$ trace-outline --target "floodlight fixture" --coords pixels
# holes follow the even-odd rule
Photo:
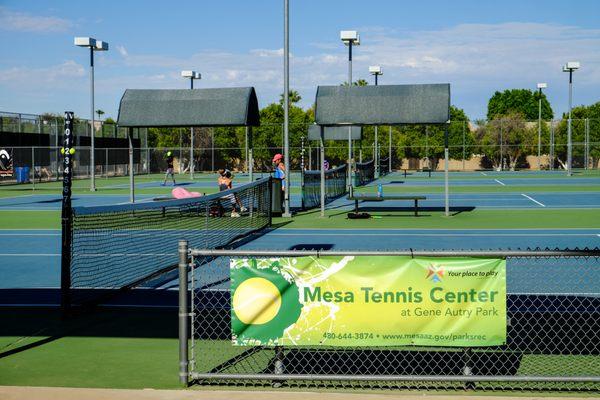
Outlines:
[[[564,68],[565,69],[568,71],[569,70],[576,70],[580,68],[580,62],[574,61],[571,61],[567,62]]]
[[[381,66],[369,66],[369,73],[373,75],[383,75],[383,72]]]
[[[89,37],[75,37],[74,39],[74,43],[76,46],[83,47],[95,47],[96,43],[96,39]]]
[[[344,44],[348,45],[351,43],[354,45],[360,45],[360,36],[358,32],[354,30],[348,30],[346,31],[341,31],[340,34],[340,38],[344,43]]]
[[[547,87],[547,83],[538,83],[537,86],[538,89],[546,89]]]
[[[109,47],[108,43],[104,41],[96,41],[94,49],[96,51],[108,51]]]

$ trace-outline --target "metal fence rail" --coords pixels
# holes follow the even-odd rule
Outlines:
[[[180,242],[180,376],[182,383],[266,385],[312,387],[371,388],[411,388],[440,390],[465,389],[492,390],[537,390],[600,391],[600,249],[477,251],[330,251],[304,250],[282,251],[212,250],[188,249],[185,242]],[[507,341],[505,345],[489,347],[433,347],[417,346],[371,347],[295,346],[237,346],[232,343],[230,293],[230,259],[235,258],[266,259],[303,257],[348,256],[364,256],[375,257],[388,255],[415,257],[475,257],[504,258],[507,262]]]

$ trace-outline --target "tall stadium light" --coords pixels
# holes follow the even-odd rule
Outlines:
[[[193,90],[194,88],[194,80],[201,80],[201,74],[195,71],[191,70],[181,70],[181,76],[186,79],[190,79],[190,89]],[[194,153],[193,155],[194,147],[194,127],[191,127],[191,132],[190,155],[190,177],[193,181],[194,177]]]
[[[375,151],[373,155],[373,161],[375,164],[375,177],[379,178],[380,171],[379,170],[379,141],[377,125],[375,125]],[[371,65],[369,68],[369,73],[375,77],[375,87],[379,83],[378,76],[383,75],[383,71],[379,65]]]
[[[340,31],[340,38],[345,45],[348,46],[348,85],[352,87],[352,50],[353,46],[360,45],[360,36],[357,31],[352,30]],[[351,196],[353,191],[352,174],[352,142],[351,127],[348,127],[348,192]]]
[[[74,37],[74,44],[79,47],[84,47],[90,49],[90,112],[91,116],[90,120],[91,130],[91,143],[90,164],[91,174],[90,191],[96,191],[95,180],[95,128],[94,113],[95,115],[94,104],[94,51],[107,51],[109,48],[109,44],[104,41],[100,41],[90,37]]]
[[[374,129],[374,133],[375,149],[374,153],[375,175],[378,179],[380,175],[379,164],[379,157],[378,134],[378,126],[376,125]],[[369,73],[374,76],[375,82],[375,86],[378,86],[378,77],[383,74],[381,66],[369,66]]]
[[[569,106],[568,123],[567,164],[567,175],[570,176],[572,175],[572,83],[573,71],[574,71],[580,68],[580,63],[575,61],[571,61],[566,63],[563,67],[563,72],[569,72]]]
[[[547,88],[547,83],[538,83],[537,86],[539,99],[538,100],[538,153],[537,158],[538,170],[541,170],[541,142],[542,106],[542,90]]]

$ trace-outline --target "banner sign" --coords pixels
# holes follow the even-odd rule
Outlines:
[[[13,165],[12,154],[8,150],[0,148],[0,177],[13,177]]]
[[[389,346],[408,345],[431,346],[497,346],[506,342],[506,261],[501,259],[404,257],[400,256],[325,256],[263,259],[231,259],[231,278],[232,338],[235,345],[264,345]]]

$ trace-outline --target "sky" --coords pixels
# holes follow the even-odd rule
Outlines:
[[[485,118],[488,100],[496,90],[516,88],[535,88],[538,82],[548,82],[547,95],[557,117],[568,108],[568,76],[560,69],[566,61],[581,61],[581,68],[574,75],[574,105],[600,102],[600,0],[561,1],[505,0],[501,2],[484,0],[418,1],[290,0],[290,87],[302,95],[300,106],[307,108],[313,104],[317,85],[337,85],[347,80],[348,51],[339,38],[339,30],[358,30],[362,44],[354,50],[353,78],[374,82],[368,71],[369,65],[381,65],[384,73],[379,84],[451,83],[452,104],[464,109],[471,119]],[[126,88],[188,88],[190,83],[179,76],[182,69],[193,69],[203,74],[195,88],[255,86],[261,107],[278,100],[283,90],[283,0],[175,1],[122,0],[88,1],[0,0],[0,111],[34,113],[73,111],[82,118],[90,117],[89,52],[72,44],[74,36],[89,36],[109,42],[110,51],[96,53],[95,74],[95,108],[116,119],[120,97]]]

